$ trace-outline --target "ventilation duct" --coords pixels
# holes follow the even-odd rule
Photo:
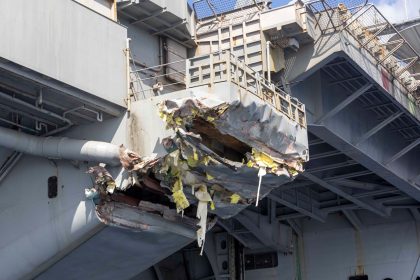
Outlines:
[[[104,142],[71,139],[64,137],[42,137],[34,136],[6,128],[0,127],[0,146],[13,150],[31,155],[57,159],[61,159],[85,161],[91,161],[105,163],[116,166],[120,165],[119,156],[119,147],[116,145]]]

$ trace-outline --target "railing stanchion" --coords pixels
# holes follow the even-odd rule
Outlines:
[[[209,62],[210,70],[210,86],[213,87],[214,85],[214,80],[215,76],[214,69],[214,54],[210,54],[210,64]]]
[[[227,56],[226,61],[226,79],[230,84],[231,80],[231,53],[229,52],[227,52],[226,55]]]
[[[186,88],[187,90],[190,86],[191,81],[189,80],[191,79],[190,76],[190,60],[188,59],[186,59],[185,68],[185,82]]]

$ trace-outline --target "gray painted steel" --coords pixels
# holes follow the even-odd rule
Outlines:
[[[45,157],[55,159],[62,159],[99,162],[108,163],[112,165],[119,165],[119,147],[116,145],[104,142],[69,139],[64,137],[38,137],[30,135],[10,129],[0,127],[0,146],[32,155]]]
[[[76,2],[69,0],[60,1],[52,0],[39,0],[33,1],[17,0],[12,3],[5,1],[0,1],[0,31],[2,38],[0,45],[0,57],[6,59],[94,95],[110,101],[121,106],[125,106],[123,98],[127,95],[126,68],[126,62],[124,52],[127,34],[126,28]]]
[[[73,251],[72,253],[61,260],[55,265],[35,279],[43,280],[58,279],[97,279],[99,280],[130,279],[167,256],[173,253],[192,241],[193,240],[174,234],[166,233],[148,232],[139,233],[113,227],[106,227],[88,241]]]

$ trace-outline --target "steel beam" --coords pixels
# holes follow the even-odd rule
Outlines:
[[[243,245],[246,247],[250,248],[249,244],[239,235],[241,234],[239,234],[233,230],[233,228],[229,225],[227,220],[218,219],[217,223],[223,228],[231,235],[236,239]]]
[[[159,30],[159,31],[152,33],[152,35],[156,35],[164,33],[166,33],[166,32],[174,29],[181,25],[186,24],[186,20],[182,20],[177,22],[172,24],[172,25],[167,27],[167,28]]]
[[[347,219],[356,231],[360,231],[362,228],[362,223],[361,221],[354,211],[350,210],[343,210],[342,212]]]
[[[375,196],[379,195],[392,194],[400,194],[400,192],[398,189],[395,189],[391,190],[377,190],[359,193],[353,195],[353,197],[354,197],[358,199],[362,198]],[[320,201],[320,209],[324,209],[324,208],[336,203],[337,203],[337,199],[331,199],[327,200],[323,200],[321,203]],[[379,202],[383,202],[378,199],[374,200],[376,201]],[[329,198],[328,196],[327,199]]]
[[[73,97],[77,99],[81,102],[90,106],[100,111],[104,112],[113,116],[120,116],[124,109],[120,106],[96,96],[87,95],[86,93],[81,90],[58,81],[44,77],[35,71],[23,69],[22,67],[16,64],[0,60],[0,68],[10,72],[19,77],[19,79],[24,79],[36,84],[37,86],[54,90]]]
[[[380,124],[375,125],[375,126],[365,133],[354,143],[356,146],[367,140],[369,138],[378,132],[383,128],[392,122],[396,119],[403,115],[403,112],[400,111],[395,113],[379,123]]]
[[[401,191],[395,188],[391,188],[393,189],[381,189],[367,192],[359,193],[355,195],[354,196],[354,197],[359,198],[366,197],[370,197],[382,195],[389,194],[400,194],[401,192]]]
[[[366,171],[361,171],[344,174],[328,177],[324,178],[324,180],[328,182],[341,181],[351,178],[363,176],[372,174],[374,172],[372,172],[368,170],[364,170]],[[289,183],[285,185],[280,186],[276,189],[279,191],[284,191],[297,188],[306,187],[310,186],[315,184],[311,181],[310,180],[306,181],[297,183]],[[360,188],[369,189],[369,185],[362,183],[364,185],[358,185]],[[358,181],[352,181],[355,183],[354,186],[356,189]],[[380,186],[382,185],[378,185],[376,186]],[[346,182],[349,181],[348,179]]]
[[[287,221],[290,226],[295,232],[297,235],[297,236],[301,237],[303,234],[303,232],[301,226],[293,219],[287,219]]]
[[[310,155],[310,160],[314,160],[324,158],[333,156],[340,155],[343,153],[337,150],[335,151],[330,151],[326,152],[313,155]]]
[[[308,125],[309,132],[313,134],[317,137],[326,140],[329,144],[337,149],[340,149],[343,153],[362,164],[366,168],[373,172],[403,192],[409,195],[416,200],[420,202],[420,196],[419,187],[410,180],[416,175],[414,172],[410,172],[410,174],[402,173],[397,170],[391,166],[385,166],[383,162],[378,161],[368,148],[360,148],[364,146],[354,147],[349,141],[330,129],[330,128],[323,125],[312,125]]]
[[[286,191],[292,189],[304,187],[310,186],[315,184],[314,183],[310,181],[304,181],[306,182],[293,183],[289,183],[285,185],[282,185],[277,188],[276,187],[276,192]]]
[[[330,182],[332,182],[339,185],[348,187],[353,188],[357,188],[367,190],[373,190],[377,188],[383,189],[385,188],[389,189],[393,189],[393,187],[391,186],[385,186],[383,185],[370,183],[352,180],[346,179],[341,179],[337,180],[333,180]]]
[[[323,123],[326,119],[327,119],[333,116],[342,110],[352,102],[362,95],[372,87],[372,84],[366,84],[352,94],[340,103],[334,108],[328,112],[320,118],[314,123],[319,124]]]
[[[409,209],[409,210],[413,217],[416,221],[420,222],[420,213],[418,208],[414,207],[410,208]]]
[[[268,247],[273,247],[274,243],[270,237],[256,225],[256,223],[252,221],[249,217],[245,216],[242,212],[233,217],[253,234],[261,243]]]
[[[166,13],[166,7],[164,7],[154,12],[148,16],[141,19],[135,20],[129,24],[133,25],[144,22],[153,18],[159,15],[164,13],[165,11]]]
[[[164,32],[164,35],[178,43],[191,49],[192,45],[186,42],[187,41],[182,41],[171,35],[170,33]],[[156,28],[145,22],[141,22],[139,23],[143,25],[147,28],[154,32],[158,32],[160,30]],[[121,11],[119,12],[130,18],[134,20],[138,20],[137,18],[123,11]],[[182,36],[185,38],[186,38],[186,36]]]
[[[268,200],[269,204],[269,223],[272,224],[274,223],[277,215],[276,213],[277,211],[277,205],[276,201],[270,200],[270,199]]]
[[[0,187],[2,182],[4,180],[13,169],[14,167],[19,161],[23,154],[20,152],[14,151],[11,156],[9,156],[6,160],[0,167]]]
[[[158,21],[161,23],[165,26],[170,28],[171,27],[175,24],[168,22],[165,20],[159,17],[157,17],[154,19]],[[134,6],[135,10],[136,9],[147,16],[151,16],[152,14],[152,13],[147,11],[143,8],[137,7],[139,6]],[[190,39],[190,34],[187,35],[182,32],[178,30],[174,30],[177,34],[186,39]],[[186,21],[186,19],[182,19],[182,21]],[[169,34],[165,32],[164,34]],[[143,22],[142,22],[143,24],[145,23]]]
[[[292,214],[281,215],[276,219],[279,221],[287,221],[289,219],[301,218],[307,216],[301,213],[290,213]]]
[[[381,203],[389,203],[399,201],[405,200],[409,200],[409,199],[413,200],[413,198],[407,196],[401,195],[396,195],[396,196],[380,198],[379,198],[375,200]]]
[[[416,186],[420,186],[420,184],[417,183],[417,182],[420,178],[420,173],[416,175],[409,179],[409,181],[413,184],[418,185]]]
[[[164,280],[163,274],[162,273],[160,269],[158,264],[156,264],[152,266],[156,275],[157,279],[158,280]]]
[[[352,196],[357,199],[367,197],[371,197],[380,195],[391,194],[399,194],[401,191],[396,188],[385,188],[387,189],[382,189],[357,193],[353,194]],[[321,206],[326,204],[330,204],[335,202],[337,200],[333,199],[328,200],[322,200],[320,203]],[[328,199],[330,198],[329,192],[325,192],[321,194],[322,199]]]
[[[361,207],[379,215],[384,217],[389,215],[389,213],[384,206],[374,201],[373,199],[363,198],[358,199],[345,191],[337,187],[326,181],[311,174],[304,172],[302,175],[317,184],[329,190]]]
[[[360,207],[356,205],[352,204],[346,204],[344,205],[338,205],[322,208],[320,209],[323,211],[328,214],[335,212],[346,210],[355,210],[360,209]],[[301,213],[292,213],[290,214],[282,215],[277,218],[280,221],[286,221],[290,219],[296,219],[305,217],[307,215],[305,215]]]
[[[348,161],[325,165],[318,167],[310,168],[305,171],[311,173],[323,171],[340,168],[359,164],[359,163],[353,160],[348,160]]]
[[[330,181],[328,180],[346,179],[363,176],[372,174],[373,172],[369,170],[362,170],[364,171],[360,171],[349,173],[337,175],[325,178],[323,179]]]
[[[289,199],[283,195],[283,192],[279,194],[282,196],[278,196],[273,194],[268,194],[268,198],[276,202],[305,215],[322,222],[325,222],[326,214],[321,211],[320,209],[313,205],[310,206],[310,209],[304,208],[299,205],[299,200],[296,196],[296,199]]]
[[[331,206],[323,208],[322,209],[322,210],[328,212],[326,213],[331,213],[339,211],[348,210],[354,210],[361,209],[361,207],[357,205],[353,204],[350,203],[350,204],[339,205]]]
[[[323,140],[318,138],[318,139],[313,140],[308,142],[309,146],[313,146],[315,145],[327,143]]]
[[[341,79],[337,80],[335,80],[329,83],[329,85],[334,85],[339,84],[345,82],[353,81],[355,80],[362,79],[362,77],[364,81],[366,80],[363,75],[357,75],[359,76],[355,76]]]
[[[383,163],[386,165],[388,165],[404,155],[414,148],[418,145],[420,144],[420,138],[411,143],[395,154]]]

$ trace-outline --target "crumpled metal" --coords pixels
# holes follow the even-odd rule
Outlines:
[[[166,100],[159,105],[159,114],[168,127],[174,131],[173,136],[162,139],[161,144],[167,153],[160,157],[143,157],[124,147],[120,147],[120,162],[126,170],[134,173],[140,182],[143,176],[151,175],[160,182],[160,187],[167,190],[163,192],[175,205],[178,213],[184,214],[184,210],[194,204],[197,209],[196,215],[199,220],[197,234],[197,240],[200,246],[204,244],[208,213],[214,214],[222,218],[230,218],[257,200],[257,196],[261,199],[274,189],[293,180],[303,169],[303,163],[308,160],[306,129],[295,123],[261,100],[250,99],[246,97],[227,103],[214,98],[189,98],[174,100]],[[228,136],[249,149],[242,155],[242,161],[236,161],[225,158],[204,144],[202,137],[193,127],[197,120],[218,131],[221,137]]]

